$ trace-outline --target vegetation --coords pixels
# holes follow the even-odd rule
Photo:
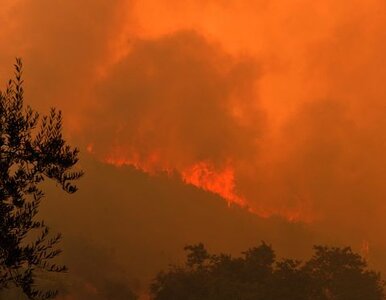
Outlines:
[[[333,248],[318,246],[314,247],[314,254],[310,260],[304,262],[288,259],[278,261],[271,246],[263,243],[258,247],[249,249],[243,253],[241,257],[234,258],[226,254],[213,255],[208,253],[203,244],[194,245],[186,247],[187,257],[185,265],[181,266],[171,266],[169,270],[160,272],[151,285],[151,292],[154,300],[175,300],[179,299],[192,300],[277,300],[377,300],[384,299],[383,284],[378,273],[367,269],[366,263],[360,255],[356,254],[349,248]]]
[[[9,81],[5,91],[0,92],[0,255],[0,290],[15,287],[19,287],[29,299],[46,299],[55,297],[58,292],[51,290],[45,290],[36,286],[37,275],[43,275],[48,272],[62,272],[66,270],[65,266],[57,265],[51,262],[62,250],[55,248],[61,237],[60,233],[51,237],[49,227],[41,220],[36,220],[39,206],[44,196],[41,184],[44,180],[49,179],[55,181],[68,193],[74,193],[77,189],[73,182],[82,176],[82,172],[75,172],[71,171],[78,161],[78,150],[67,145],[62,136],[62,113],[52,109],[49,116],[44,116],[40,119],[38,113],[33,111],[29,106],[24,107],[23,98],[22,62],[18,58],[15,65],[15,78]]]
[[[72,171],[78,161],[78,150],[69,146],[62,137],[62,113],[52,109],[49,115],[41,117],[28,106],[24,107],[23,93],[22,62],[18,58],[15,65],[15,78],[9,81],[5,91],[0,91],[0,292],[16,287],[29,299],[48,299],[57,296],[57,291],[43,288],[38,282],[38,278],[45,278],[51,272],[58,273],[66,271],[65,266],[55,264],[54,260],[62,251],[56,247],[61,238],[61,234],[51,235],[49,228],[44,221],[37,219],[40,204],[44,196],[42,183],[47,179],[57,182],[66,193],[73,193],[78,190],[74,184],[84,173]],[[210,254],[202,243],[185,247],[187,254],[185,265],[179,266],[171,266],[168,270],[160,272],[153,281],[150,291],[154,300],[325,300],[378,300],[385,299],[383,282],[379,273],[369,270],[364,259],[349,248],[340,248],[315,246],[313,256],[305,262],[289,259],[277,260],[275,253],[270,245],[263,242],[260,246],[248,249],[239,258],[226,254]],[[136,299],[135,295],[120,281],[104,284],[99,284],[100,296],[110,299]]]

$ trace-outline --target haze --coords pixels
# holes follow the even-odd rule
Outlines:
[[[15,56],[22,57],[25,65],[26,102],[39,111],[47,111],[52,106],[63,110],[67,139],[82,150],[81,164],[86,173],[77,196],[64,199],[53,188],[44,212],[55,228],[65,233],[65,252],[85,288],[95,292],[97,279],[92,277],[85,253],[77,253],[79,247],[100,249],[94,261],[107,263],[103,273],[115,278],[118,268],[137,291],[145,290],[147,282],[156,271],[179,259],[184,245],[204,240],[211,248],[237,252],[262,240],[273,243],[283,255],[305,255],[313,243],[350,245],[368,257],[370,263],[385,273],[386,262],[381,255],[386,249],[382,231],[385,226],[386,164],[386,120],[385,116],[386,40],[385,2],[380,0],[355,1],[211,0],[201,1],[103,0],[59,1],[37,0],[1,0],[0,5],[0,81],[5,84],[11,73]]]

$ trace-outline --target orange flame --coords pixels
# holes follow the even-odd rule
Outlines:
[[[158,173],[175,174],[179,174],[183,182],[208,192],[218,195],[226,201],[229,207],[234,204],[246,209],[251,213],[259,216],[263,218],[268,218],[275,215],[284,217],[288,222],[304,222],[308,223],[312,222],[315,218],[314,214],[306,207],[301,206],[290,209],[284,207],[273,210],[262,206],[258,207],[250,207],[246,198],[237,192],[236,187],[235,171],[230,161],[221,167],[216,167],[211,161],[200,161],[187,167],[176,168],[163,161],[161,156],[156,150],[147,155],[143,155],[133,150],[129,151],[124,147],[114,147],[110,153],[102,159],[106,163],[117,167],[130,166],[147,174],[154,175]],[[95,154],[93,147],[90,144],[87,150],[91,154]],[[305,200],[298,203],[304,204]]]
[[[104,162],[118,167],[127,166],[131,166],[140,171],[153,175],[159,172],[165,172],[171,174],[173,170],[169,167],[161,163],[160,156],[158,152],[154,151],[145,157],[137,152],[132,150],[129,155],[128,153],[129,152],[122,147],[114,147],[113,151],[109,154],[103,159]]]
[[[235,193],[235,188],[234,170],[231,166],[227,166],[222,170],[218,171],[208,162],[199,162],[184,170],[181,175],[184,182],[192,185],[207,191],[217,194],[223,198],[227,201],[229,206],[232,202],[241,206],[245,206],[245,200]]]
[[[227,201],[229,206],[233,203],[243,207],[246,207],[246,200],[235,192],[235,181],[234,170],[230,164],[221,169],[216,169],[209,161],[201,161],[181,170],[177,170],[170,167],[166,164],[161,162],[161,158],[157,151],[155,151],[145,157],[145,158],[133,150],[129,156],[124,148],[119,147],[115,147],[103,160],[104,162],[118,167],[127,166],[131,166],[143,172],[153,175],[159,172],[163,172],[170,174],[177,172],[180,174],[183,182],[213,193],[218,195]],[[87,147],[87,151],[91,154],[94,154],[92,144]]]

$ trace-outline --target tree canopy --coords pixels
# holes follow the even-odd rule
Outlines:
[[[28,106],[24,107],[24,95],[22,75],[22,61],[17,58],[15,66],[15,78],[10,80],[4,91],[0,91],[0,258],[0,290],[17,286],[29,299],[42,299],[53,298],[57,291],[38,288],[36,284],[37,275],[47,272],[62,272],[66,270],[65,266],[57,265],[51,261],[62,251],[55,247],[61,238],[60,234],[51,236],[49,228],[44,221],[37,219],[39,206],[44,196],[41,184],[44,180],[49,179],[55,181],[68,193],[74,193],[77,189],[73,182],[82,176],[82,172],[72,171],[78,160],[78,149],[70,147],[62,137],[62,112],[51,109],[50,115],[40,118],[38,113]]]
[[[312,258],[305,262],[289,259],[278,260],[271,246],[263,242],[260,246],[249,249],[242,253],[242,257],[235,257],[225,254],[209,254],[203,244],[194,245],[186,247],[187,255],[185,265],[179,266],[171,266],[167,271],[163,271],[158,274],[151,285],[151,292],[154,300],[175,300],[179,299],[198,300],[287,300],[379,300],[384,299],[383,284],[379,273],[369,270],[364,259],[349,248],[339,248],[319,246],[315,246]]]

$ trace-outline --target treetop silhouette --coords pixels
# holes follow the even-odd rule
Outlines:
[[[44,221],[36,219],[39,207],[44,195],[41,183],[47,179],[57,182],[66,193],[74,193],[78,189],[73,183],[84,174],[80,171],[72,171],[78,160],[78,149],[70,147],[62,137],[62,113],[52,108],[50,114],[42,117],[29,106],[24,107],[24,95],[22,73],[22,61],[17,58],[15,66],[15,77],[9,81],[5,91],[0,91],[0,259],[0,290],[17,286],[31,299],[44,299],[53,298],[58,292],[51,290],[45,290],[36,286],[36,275],[42,272],[65,272],[66,267],[51,262],[62,250],[55,248],[61,237],[60,233],[51,237],[49,228]]]
[[[179,299],[196,300],[315,300],[379,300],[384,299],[384,282],[380,279],[380,274],[368,269],[365,260],[349,248],[333,248],[322,246],[314,246],[314,254],[312,258],[305,262],[289,259],[277,260],[272,247],[263,242],[260,246],[248,249],[239,257],[234,258],[226,254],[209,254],[203,244],[193,245],[185,247],[187,258],[185,265],[179,266],[171,266],[167,271],[163,271],[158,274],[151,285],[151,291],[154,300],[175,300]]]

